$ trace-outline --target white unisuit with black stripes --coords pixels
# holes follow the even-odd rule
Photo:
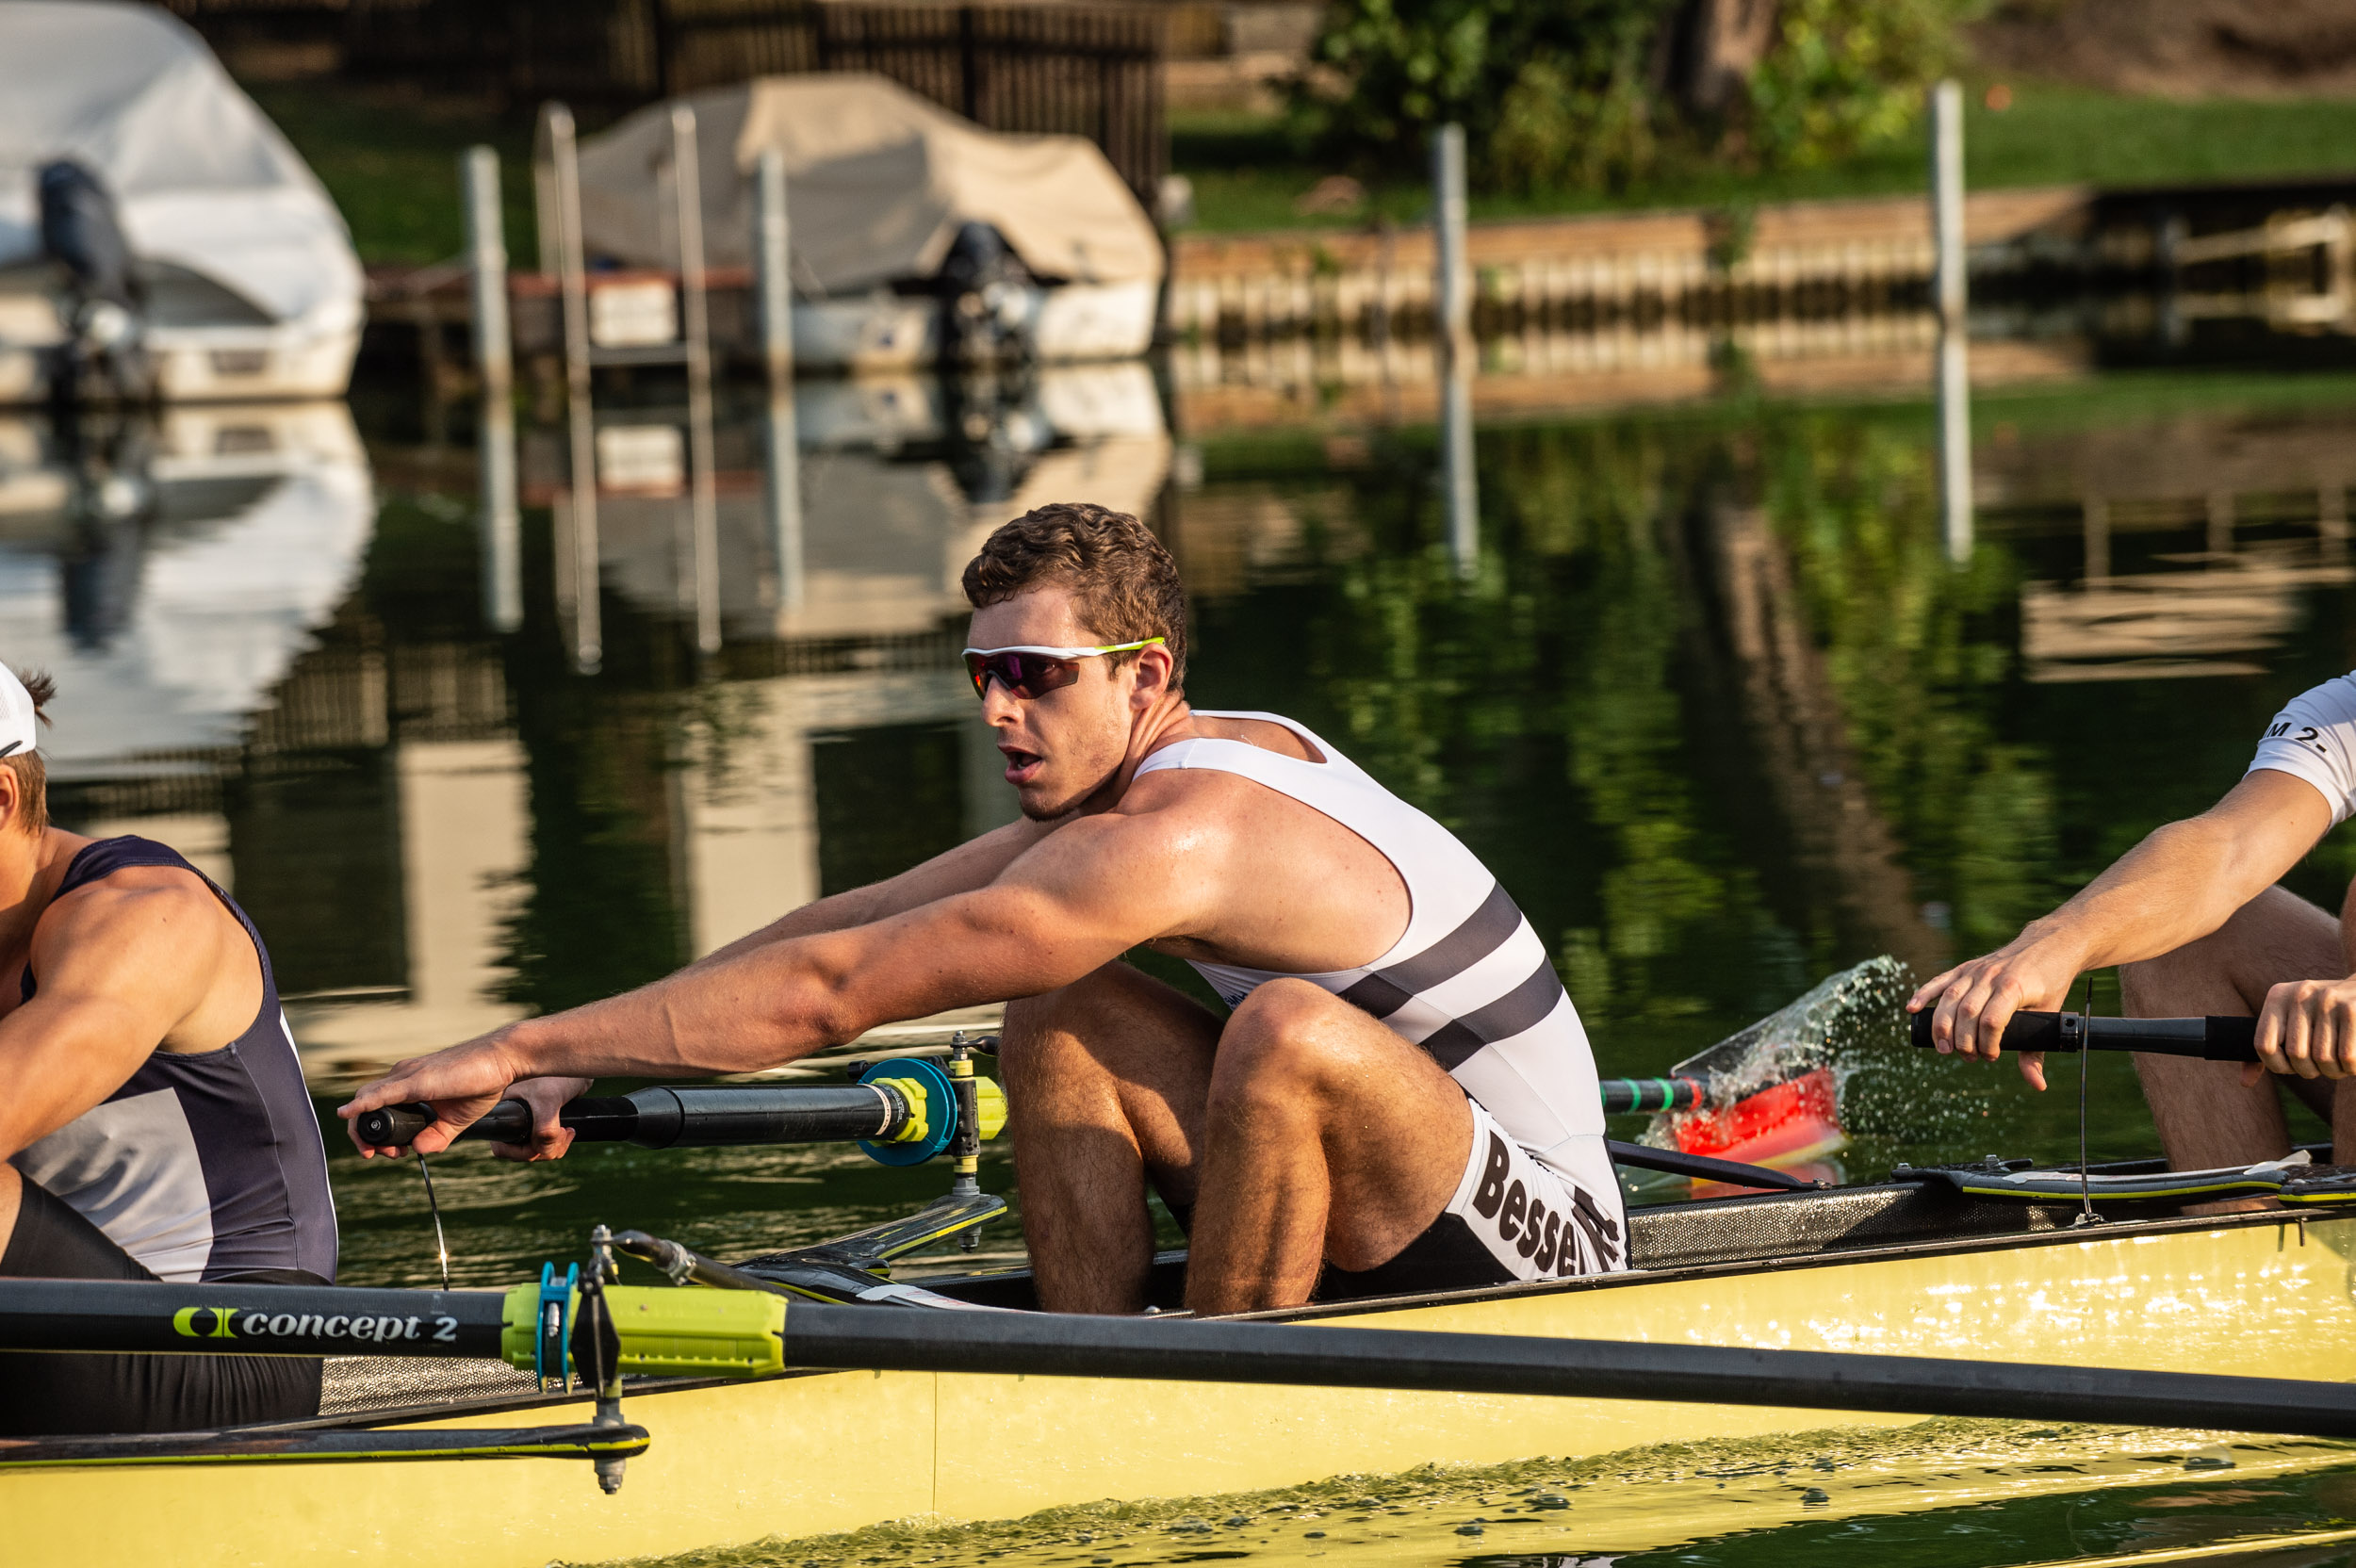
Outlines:
[[[1569,1276],[1625,1267],[1625,1222],[1618,1185],[1606,1150],[1596,1071],[1583,1026],[1542,941],[1494,875],[1449,830],[1394,794],[1305,727],[1269,712],[1203,712],[1202,717],[1277,723],[1301,738],[1323,761],[1305,761],[1241,742],[1204,738],[1182,741],[1148,756],[1138,775],[1166,768],[1204,768],[1238,775],[1291,796],[1351,829],[1387,858],[1403,879],[1411,901],[1410,923],[1389,953],[1363,969],[1294,975],[1206,962],[1193,966],[1232,1007],[1264,981],[1283,977],[1305,979],[1354,1004],[1429,1054],[1525,1152],[1573,1188],[1578,1246],[1561,1248],[1552,1272]]]

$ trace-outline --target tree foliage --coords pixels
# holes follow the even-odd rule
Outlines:
[[[1923,86],[1955,63],[1956,25],[1978,8],[1978,0],[1750,0],[1774,7],[1759,58],[1739,62],[1741,85],[1726,102],[1708,86],[1724,59],[1704,59],[1710,19],[1734,0],[1335,0],[1292,102],[1295,130],[1326,155],[1368,168],[1415,168],[1435,126],[1453,122],[1465,126],[1476,185],[1505,191],[1617,188],[1678,163],[1722,157],[1746,167],[1791,167],[1826,160],[1904,133],[1919,111]]]

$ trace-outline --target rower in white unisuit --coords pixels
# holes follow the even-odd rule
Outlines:
[[[1300,760],[1239,741],[1197,737],[1154,751],[1137,771],[1200,767],[1238,775],[1294,798],[1351,829],[1388,858],[1406,885],[1412,910],[1408,925],[1389,953],[1365,968],[1297,975],[1360,1007],[1429,1054],[1466,1091],[1476,1122],[1470,1159],[1455,1194],[1433,1230],[1413,1247],[1458,1250],[1472,1241],[1510,1278],[1522,1280],[1612,1271],[1626,1266],[1625,1220],[1619,1189],[1606,1148],[1595,1067],[1583,1027],[1540,939],[1494,875],[1447,828],[1394,794],[1306,727],[1272,713],[1200,711],[1203,717],[1268,722],[1292,730],[1322,761]],[[1276,972],[1196,961],[1193,966],[1232,1007]]]

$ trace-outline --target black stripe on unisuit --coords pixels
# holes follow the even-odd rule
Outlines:
[[[1364,977],[1340,994],[1342,999],[1378,1018],[1387,1018],[1418,993],[1462,974],[1510,940],[1522,924],[1522,915],[1500,883],[1497,884],[1481,906],[1456,928],[1418,955]]]
[[[1504,996],[1459,1018],[1419,1043],[1446,1070],[1451,1071],[1487,1044],[1517,1036],[1540,1022],[1559,1004],[1565,993],[1549,959],[1542,956],[1535,971]]]

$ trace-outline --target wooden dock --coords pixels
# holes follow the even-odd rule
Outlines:
[[[1468,230],[1468,255],[1477,276],[1476,318],[1491,332],[1555,313],[1618,315],[1652,308],[1693,319],[1740,319],[1758,315],[1881,307],[1925,286],[1934,260],[1929,206],[1922,197],[1786,204],[1742,214],[1693,209],[1475,223]],[[1432,232],[1418,226],[1389,231],[1301,231],[1230,236],[1182,235],[1173,239],[1167,325],[1174,336],[1234,340],[1318,331],[1373,333],[1431,318],[1434,260]],[[2049,255],[2079,253],[2096,194],[2086,187],[2061,187],[1976,193],[1966,202],[1966,234],[1975,276],[2021,270]]]

